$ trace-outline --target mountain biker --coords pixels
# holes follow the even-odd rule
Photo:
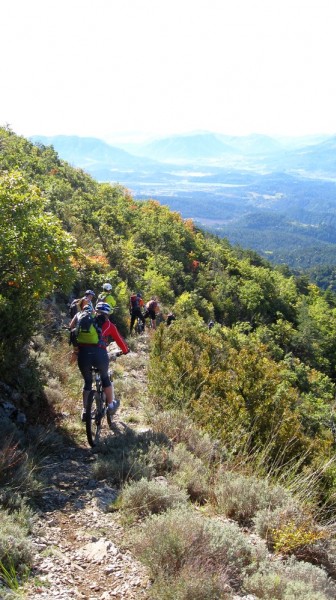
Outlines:
[[[159,305],[157,299],[153,296],[150,301],[146,303],[145,308],[144,319],[149,318],[153,329],[156,329],[156,316],[159,311]]]
[[[82,298],[75,299],[71,302],[69,311],[71,320],[78,312],[79,312],[83,311],[85,306],[89,305],[93,311],[93,305],[92,300],[95,295],[94,291],[92,290],[86,290],[85,294]]]
[[[103,287],[103,291],[98,295],[97,302],[104,302],[110,305],[111,306],[111,310],[109,316],[109,320],[113,323],[115,324],[115,319],[113,315],[114,310],[116,307],[116,301],[114,297],[111,293],[112,289],[112,285],[108,282],[103,284],[102,289]]]
[[[79,303],[79,311],[81,311],[83,310],[85,306],[89,306],[93,311],[93,299],[95,296],[95,295],[94,291],[89,289],[88,291],[87,289],[84,295],[81,299]]]
[[[110,304],[99,302],[94,309],[96,314],[93,318],[98,334],[98,341],[90,343],[83,343],[79,341],[75,347],[74,352],[77,356],[78,366],[84,380],[83,393],[83,408],[81,418],[85,422],[86,409],[86,405],[92,386],[92,367],[96,367],[100,372],[103,388],[107,399],[109,410],[113,413],[118,407],[119,403],[112,401],[112,391],[111,382],[108,374],[109,360],[108,354],[106,348],[109,342],[110,337],[115,341],[123,353],[127,354],[129,351],[128,345],[120,334],[116,326],[110,322],[108,316],[111,310]],[[79,313],[75,315],[70,324],[70,330],[74,329],[81,317]],[[82,314],[88,313],[92,315],[91,306],[86,306]]]
[[[111,293],[112,289],[112,285],[109,283],[104,283],[102,287],[103,287],[103,291],[98,295],[97,302],[104,302],[110,305],[111,309],[111,314],[116,305],[116,301],[114,297],[113,297]]]
[[[137,294],[133,293],[130,297],[129,308],[131,318],[130,323],[130,335],[132,332],[133,328],[136,318],[140,318],[145,327],[145,320],[144,316],[142,312],[142,308],[144,304],[141,293],[139,291]]]

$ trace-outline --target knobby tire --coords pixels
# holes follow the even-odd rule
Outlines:
[[[89,445],[92,447],[96,446],[99,441],[102,426],[102,422],[104,417],[104,402],[102,396],[95,390],[91,390],[90,394],[87,401],[86,412],[86,432]]]

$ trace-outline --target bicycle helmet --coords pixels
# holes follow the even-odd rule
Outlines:
[[[104,283],[102,287],[103,287],[103,290],[107,291],[111,291],[112,289],[112,285],[109,283]]]
[[[95,296],[95,295],[94,291],[90,290],[86,290],[85,295],[85,296],[90,295]]]
[[[105,314],[109,314],[111,311],[111,307],[108,303],[102,302],[98,302],[95,308],[96,311],[101,312]]]
[[[93,307],[90,305],[85,305],[83,309],[82,308],[83,313],[84,311],[87,312],[91,312],[93,311]]]

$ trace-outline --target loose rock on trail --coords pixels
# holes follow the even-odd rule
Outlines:
[[[48,486],[43,496],[35,530],[33,545],[35,551],[34,562],[35,585],[31,587],[26,597],[30,600],[39,598],[52,599],[81,598],[91,600],[128,599],[145,599],[150,582],[144,567],[127,551],[121,550],[119,545],[123,535],[123,528],[118,522],[118,514],[107,512],[108,505],[116,498],[117,491],[102,481],[98,481],[92,478],[92,466],[96,458],[89,449],[73,447],[70,447],[46,463],[43,470]]]
[[[115,599],[140,600],[148,598],[148,592],[150,581],[145,568],[130,552],[121,547],[124,532],[118,512],[108,512],[108,508],[117,496],[118,490],[112,487],[105,481],[97,480],[94,475],[93,468],[98,455],[86,442],[79,444],[66,441],[64,446],[45,460],[41,473],[44,484],[44,492],[38,503],[39,509],[34,527],[33,536],[34,562],[32,575],[26,595],[27,600],[44,599],[53,599],[62,600],[74,598],[80,598],[88,600],[104,600]],[[146,389],[146,375],[138,368],[134,370],[134,362],[129,354],[124,361],[126,371],[124,377],[135,381]],[[136,359],[145,352],[145,340],[138,344]],[[118,423],[125,415],[125,409],[122,404],[115,419]],[[78,415],[81,408],[78,404]]]

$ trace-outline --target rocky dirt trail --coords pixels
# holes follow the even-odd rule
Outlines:
[[[123,529],[118,522],[118,514],[107,512],[107,507],[116,497],[117,490],[110,487],[104,482],[92,479],[92,466],[95,456],[87,448],[68,447],[59,455],[45,465],[44,473],[49,485],[43,496],[42,505],[35,528],[33,545],[35,550],[34,565],[34,572],[36,583],[26,596],[30,599],[39,598],[56,599],[79,598],[95,600],[146,598],[149,581],[144,568],[131,554],[120,549],[120,544],[123,534]]]
[[[78,445],[74,443],[65,446],[45,461],[42,472],[45,483],[45,490],[39,504],[39,512],[33,535],[34,559],[33,580],[31,579],[26,596],[28,600],[39,599],[62,599],[79,598],[91,600],[128,599],[147,599],[150,583],[146,570],[127,550],[121,549],[123,529],[117,512],[108,512],[108,507],[116,498],[118,491],[109,486],[106,481],[100,481],[94,478],[93,467],[98,455],[85,443]],[[117,420],[123,420],[123,409],[121,405]]]

